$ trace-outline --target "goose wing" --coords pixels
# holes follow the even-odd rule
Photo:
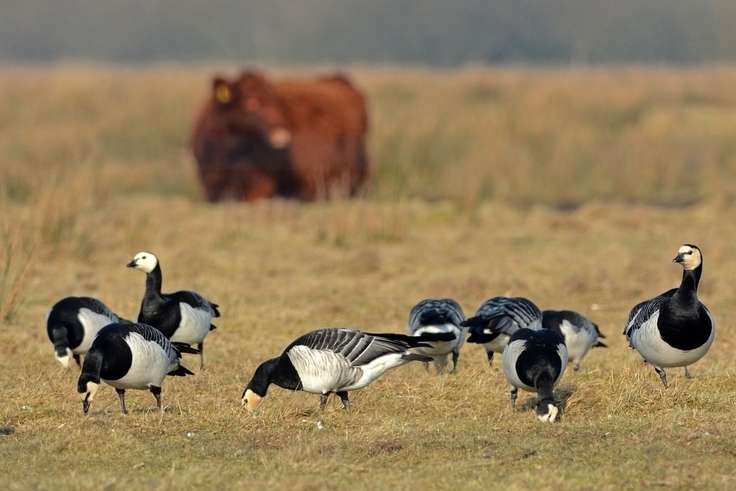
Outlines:
[[[455,301],[451,299],[428,299],[420,302],[412,308],[409,318],[408,332],[413,335],[419,328],[429,325],[437,325],[450,323],[459,326],[465,319],[465,315],[460,305]]]
[[[471,327],[471,332],[480,330],[511,335],[520,328],[541,329],[542,325],[542,312],[534,303],[527,299],[520,297],[495,297],[484,302],[473,317],[462,324]]]
[[[219,317],[220,315],[217,304],[214,304],[210,302],[205,298],[195,292],[189,291],[179,291],[174,293],[162,295],[163,297],[174,301],[178,303],[185,303],[196,309],[198,309],[208,313],[213,317]]]
[[[147,341],[157,344],[164,350],[172,364],[179,364],[178,359],[182,357],[179,351],[161,331],[147,324],[139,323],[126,324],[129,331],[137,333]]]
[[[118,316],[107,307],[104,303],[99,300],[95,298],[89,297],[79,297],[79,305],[90,310],[91,311],[109,318],[116,322],[119,320]]]
[[[410,346],[408,342],[400,337],[404,335],[394,335],[390,337],[378,334],[373,334],[355,330],[342,328],[320,329],[306,334],[294,341],[285,351],[289,351],[296,346],[305,346],[313,350],[334,352],[342,356],[354,367],[365,365],[378,358],[387,354],[394,353],[400,354],[406,352]]]
[[[624,333],[629,340],[632,332],[638,329],[650,319],[655,313],[659,311],[662,305],[671,299],[674,294],[676,293],[677,289],[672,289],[649,300],[641,302],[634,307],[630,312],[624,332]]]
[[[542,323],[544,328],[551,329],[561,333],[561,326],[566,320],[576,333],[580,333],[582,331],[586,331],[594,336],[600,336],[600,333],[596,324],[595,324],[586,317],[574,311],[565,310],[561,311],[545,310],[543,313]]]

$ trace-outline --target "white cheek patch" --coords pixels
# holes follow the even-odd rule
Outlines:
[[[538,418],[543,422],[548,422],[552,423],[554,422],[559,411],[558,408],[551,404],[548,404],[548,412],[543,415],[539,415]]]
[[[93,401],[99,388],[99,384],[92,382],[87,382],[86,392],[79,394],[80,399],[89,403]]]
[[[698,250],[683,246],[678,250],[678,254],[683,254],[683,259],[682,264],[685,270],[692,270],[696,268],[701,264],[702,260],[701,256]]]
[[[70,358],[72,355],[71,349],[67,348],[66,349],[66,353],[62,356],[58,356],[58,354],[54,354],[57,360],[65,369],[69,369],[70,367]]]

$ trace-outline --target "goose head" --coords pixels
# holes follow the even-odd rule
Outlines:
[[[56,360],[66,369],[70,369],[70,359],[73,355],[72,350],[67,347],[63,353],[56,352],[55,355]]]
[[[133,260],[128,263],[127,267],[141,270],[146,273],[151,273],[155,269],[158,264],[158,260],[156,256],[149,252],[140,252],[134,256]]]
[[[672,261],[682,265],[685,270],[694,270],[702,265],[702,255],[700,250],[697,246],[690,244],[684,244],[679,248],[677,256]]]
[[[99,383],[94,382],[90,380],[84,380],[84,376],[82,376],[79,381],[77,390],[81,399],[83,403],[83,410],[85,414],[88,413],[89,408],[99,388]]]
[[[242,406],[247,408],[251,413],[255,411],[260,404],[263,398],[248,388],[244,392],[242,396],[241,402]]]
[[[537,416],[541,422],[554,422],[558,414],[559,410],[555,405],[550,403],[545,403],[547,404],[542,404],[537,407]]]

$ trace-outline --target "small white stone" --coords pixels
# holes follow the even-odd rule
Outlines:
[[[317,424],[317,428],[320,430],[322,430],[324,427],[323,423],[320,421],[318,421]]]

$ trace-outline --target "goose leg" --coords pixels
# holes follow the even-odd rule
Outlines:
[[[82,365],[80,360],[81,360],[80,356],[79,354],[75,354],[74,353],[73,358],[76,362],[79,368],[80,366],[80,369]]]
[[[200,369],[201,371],[204,367],[204,363],[203,346],[203,342],[199,342],[201,343],[198,343],[197,347],[200,353]]]
[[[459,352],[453,352],[452,355],[453,364],[453,368],[451,372],[449,372],[453,374],[457,373],[457,367],[459,356]]]
[[[340,392],[335,393],[340,397],[346,411],[350,411],[350,403],[348,397],[348,393],[347,391],[344,391]]]
[[[666,375],[664,370],[657,367],[654,367],[661,380],[664,385],[665,388],[668,388],[668,384],[666,379]]]
[[[487,357],[489,365],[493,366],[492,365],[493,358],[494,356],[494,352],[492,351],[487,351]]]
[[[574,365],[574,371],[578,371],[579,369],[579,362],[575,362]]]
[[[163,408],[162,406],[160,394],[161,394],[161,388],[159,387],[154,386],[150,386],[150,391],[154,396],[157,402],[157,406],[163,413]]]
[[[320,397],[320,408],[319,406],[320,411],[324,410],[325,407],[328,399],[328,395],[330,394],[322,394]]]
[[[685,373],[685,377],[689,379],[690,377],[691,379],[691,375],[689,371],[687,366],[684,367]]]
[[[122,389],[116,389],[117,394],[118,394],[121,406],[121,410],[123,414],[128,414],[125,404],[124,395],[126,390]]]
[[[515,386],[510,388],[510,393],[512,410],[515,410],[515,404],[517,397],[518,390]]]

